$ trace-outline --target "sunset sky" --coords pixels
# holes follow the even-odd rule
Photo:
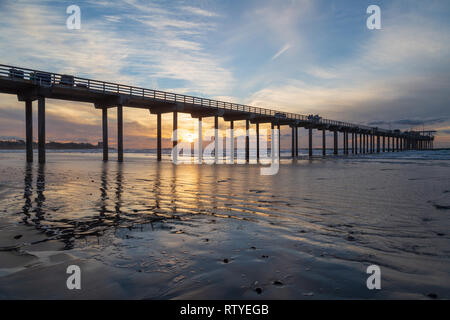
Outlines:
[[[409,0],[370,1],[314,0],[179,1],[109,0],[62,1],[0,0],[0,63],[115,82],[212,98],[303,114],[319,114],[326,118],[395,129],[438,129],[435,147],[450,147],[450,2],[446,0],[437,1]],[[92,104],[47,100],[47,139],[57,141],[86,141],[95,143],[101,139],[101,113]],[[156,118],[147,111],[124,108],[124,148],[155,148]],[[0,94],[0,137],[25,137],[24,106],[15,96]],[[81,7],[81,30],[66,29],[66,8],[73,3]],[[372,4],[380,5],[382,30],[370,30],[366,28],[367,7]],[[196,121],[184,114],[179,122],[182,128],[193,130]],[[171,132],[171,115],[163,115],[166,124],[163,128],[166,146]],[[115,113],[110,111],[111,145],[115,144]],[[207,119],[204,127],[210,126],[213,119]],[[313,143],[321,145],[318,135]],[[290,141],[286,136],[283,143],[288,146]],[[290,131],[287,127],[283,132],[287,137]],[[306,146],[306,139],[301,139],[301,146]]]

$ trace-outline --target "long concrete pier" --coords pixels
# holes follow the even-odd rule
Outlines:
[[[201,151],[202,118],[214,117],[215,137],[215,146],[217,151],[218,131],[218,117],[222,118],[230,123],[231,134],[233,138],[234,121],[246,121],[245,158],[249,162],[249,132],[251,123],[256,125],[257,139],[257,156],[259,160],[259,123],[270,123],[272,129],[287,126],[292,127],[292,158],[298,157],[299,144],[298,129],[302,127],[308,130],[308,145],[309,157],[313,156],[312,130],[322,130],[322,155],[326,157],[326,130],[333,132],[333,154],[338,155],[338,135],[342,135],[343,154],[348,156],[350,149],[352,154],[361,154],[385,152],[397,152],[405,150],[424,150],[433,149],[434,131],[410,131],[390,130],[338,121],[262,108],[155,90],[84,78],[0,64],[0,93],[17,95],[19,101],[25,102],[26,137],[26,162],[33,162],[32,138],[32,102],[38,101],[38,159],[40,163],[45,163],[45,98],[91,103],[102,112],[103,161],[108,161],[108,109],[117,108],[117,143],[118,161],[123,161],[123,107],[146,109],[157,116],[157,160],[161,161],[162,140],[162,113],[173,113],[173,129],[177,130],[178,112],[190,114],[192,118],[198,118],[198,147]],[[173,146],[177,145],[178,137],[174,136]],[[233,140],[230,147],[234,150]],[[234,151],[231,156],[234,158]],[[387,149],[385,144],[387,139]],[[216,161],[218,156],[216,151]]]

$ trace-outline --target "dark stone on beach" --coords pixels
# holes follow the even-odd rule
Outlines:
[[[442,233],[435,233],[439,236],[444,236],[446,234]]]
[[[209,242],[209,239],[207,238],[203,240],[206,242]]]
[[[306,231],[304,230],[300,230],[300,233],[306,233]]]
[[[258,294],[261,294],[263,290],[261,289],[263,288],[258,287],[254,289],[256,290],[254,291]]]
[[[434,299],[436,299],[438,297],[437,294],[433,293],[431,293],[427,294],[428,297]]]
[[[251,245],[250,249],[255,250],[256,250],[256,247],[252,246]]]
[[[436,209],[441,210],[450,210],[450,206],[444,205],[435,204],[433,205]]]
[[[224,263],[228,263],[229,261],[226,257],[223,261]]]
[[[14,239],[18,239],[22,238],[22,235],[18,235],[14,236]]]
[[[281,281],[277,280],[276,279],[273,283],[273,285],[280,286],[284,285],[283,284]]]
[[[349,241],[355,241],[356,239],[352,236],[349,235],[349,237],[348,235],[346,239]]]
[[[267,258],[269,257],[266,255],[262,255],[261,257],[266,259]]]

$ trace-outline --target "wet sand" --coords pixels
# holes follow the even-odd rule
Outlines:
[[[450,298],[450,151],[435,151],[379,155],[292,161],[284,160],[276,176],[261,176],[257,165],[174,165],[167,160],[157,164],[151,156],[127,153],[123,165],[113,161],[104,164],[99,153],[48,153],[48,164],[27,166],[21,152],[0,153],[0,298],[51,299],[57,298],[172,299],[411,299]],[[366,269],[371,263],[381,267],[382,290],[368,290]],[[68,290],[66,268],[74,264],[81,267],[81,290]]]

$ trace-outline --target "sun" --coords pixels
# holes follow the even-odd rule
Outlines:
[[[195,141],[195,137],[193,133],[186,132],[188,133],[183,133],[182,138],[181,136],[181,140],[189,143],[193,143]]]

